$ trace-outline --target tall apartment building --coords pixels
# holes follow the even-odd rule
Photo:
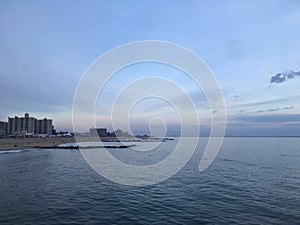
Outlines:
[[[7,130],[8,124],[9,123],[0,121],[0,137],[6,137],[7,135]]]
[[[45,118],[43,119],[36,119],[35,122],[35,133],[40,134],[52,134],[53,127],[52,124],[52,120],[50,119]]]
[[[41,119],[37,119],[33,117],[29,117],[29,116],[28,112],[27,114],[26,112],[24,117],[20,117],[16,116],[12,118],[8,117],[8,127],[7,131],[8,135],[16,135],[32,133],[33,134],[52,134],[53,127],[52,124],[52,120],[47,118]]]

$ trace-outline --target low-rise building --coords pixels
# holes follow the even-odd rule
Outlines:
[[[94,137],[98,137],[96,136],[101,137],[106,137],[107,135],[107,129],[105,128],[91,128],[90,131],[91,136]]]

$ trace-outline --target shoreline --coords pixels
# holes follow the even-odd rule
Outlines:
[[[63,144],[67,144],[76,143],[75,137],[26,137],[24,138],[0,138],[0,151],[21,150],[33,148],[37,149],[39,148],[43,149],[48,148],[60,148],[59,145]],[[143,140],[136,138],[130,137],[122,137],[118,139],[117,137],[101,137],[101,142],[121,142],[119,141],[131,143],[129,142],[154,141],[159,141],[172,140],[168,138],[151,138],[147,140]],[[100,140],[98,137],[80,137],[80,142],[99,142]]]
[[[21,150],[33,148],[57,148],[62,144],[67,144],[76,143],[75,137],[32,137],[26,138],[28,137],[24,138],[1,138],[0,141],[0,151]],[[80,138],[82,142],[98,142],[100,138],[90,137],[82,137]],[[101,141],[106,142],[116,142],[120,141],[116,138],[110,138],[105,138]]]
[[[4,138],[0,139],[0,151],[20,150],[32,148],[41,147],[49,147],[49,148],[53,147],[57,147],[58,145],[76,142],[74,137],[57,137],[53,138],[47,137],[43,137],[41,138]]]

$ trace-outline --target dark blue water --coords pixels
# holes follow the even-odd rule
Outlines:
[[[203,143],[199,145],[198,150],[188,164],[178,173],[170,179],[152,186],[140,187],[123,186],[104,179],[91,169],[86,163],[78,150],[33,150],[0,154],[0,224],[7,224],[300,224],[300,138],[226,138],[223,146],[216,160],[206,171],[200,173],[198,169]],[[168,148],[167,142],[163,148]],[[119,153],[125,154],[126,150]]]

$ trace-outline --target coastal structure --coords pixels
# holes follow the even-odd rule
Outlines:
[[[107,129],[105,128],[91,128],[90,131],[91,136],[94,137],[106,137],[107,135]]]
[[[0,121],[0,137],[6,137],[7,135],[7,131],[8,123],[3,121]]]
[[[38,119],[33,117],[30,117],[28,113],[25,113],[24,117],[20,117],[16,116],[12,118],[9,117],[8,119],[7,134],[10,135],[14,135],[35,134],[42,134],[51,135],[52,133],[54,128],[52,124],[52,120],[46,118],[42,119]]]
[[[91,128],[90,131],[90,135],[93,137],[125,137],[129,138],[130,137],[134,137],[127,132],[119,129],[115,130],[111,132],[107,132],[107,128]]]

